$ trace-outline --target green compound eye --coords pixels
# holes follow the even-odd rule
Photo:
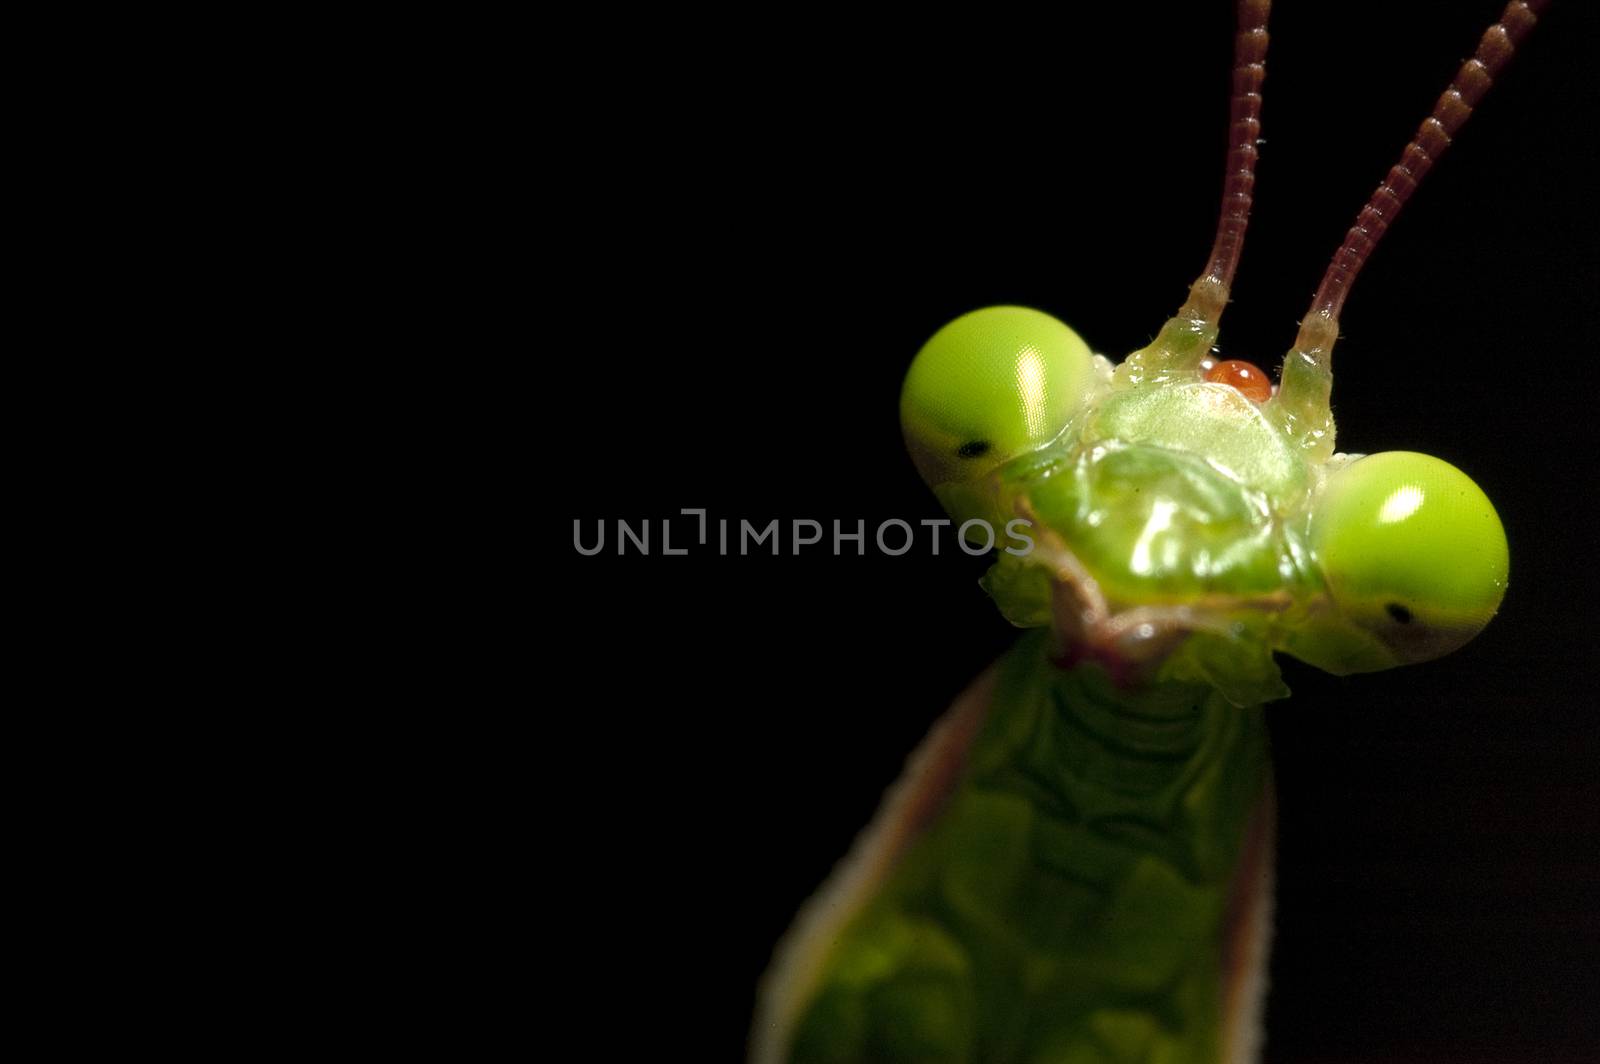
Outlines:
[[[1436,658],[1468,642],[1494,615],[1506,591],[1508,551],[1504,530],[1490,501],[1470,478],[1443,460],[1412,452],[1384,452],[1359,459],[1329,477],[1314,512],[1311,543],[1340,614],[1384,643],[1400,663]]]
[[[912,363],[901,393],[901,421],[907,445],[922,477],[931,487],[974,480],[1008,460],[1046,444],[1058,436],[1087,396],[1094,374],[1089,348],[1075,332],[1050,315],[1022,307],[1000,306],[973,311],[945,325],[924,346]]]

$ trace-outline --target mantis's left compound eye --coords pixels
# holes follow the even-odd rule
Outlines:
[[[1329,477],[1315,510],[1312,525],[1312,546],[1339,612],[1384,644],[1400,663],[1433,659],[1468,642],[1494,615],[1505,593],[1509,554],[1503,527],[1490,501],[1470,478],[1443,460],[1412,452],[1384,452],[1359,459]]]
[[[901,397],[901,421],[908,447],[922,477],[931,487],[976,480],[1007,460],[1052,442],[1083,403],[1093,378],[1092,357],[1086,344],[1072,329],[1045,313],[1021,307],[999,306],[971,312],[942,327],[922,348],[907,374]]]

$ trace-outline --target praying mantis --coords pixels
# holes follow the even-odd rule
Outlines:
[[[1336,453],[1330,365],[1343,300],[1375,243],[1534,23],[1542,3],[1512,2],[1464,66],[1336,252],[1274,387],[1256,367],[1211,357],[1250,214],[1269,3],[1239,3],[1228,173],[1217,235],[1205,270],[1152,343],[1113,367],[1059,321],[1027,308],[997,307],[966,314],[935,334],[912,363],[901,399],[902,426],[915,465],[954,521],[1028,522],[1037,544],[1028,556],[1000,555],[984,581],[1004,616],[1030,632],[948,712],[846,861],[797,919],[765,981],[751,1040],[753,1061],[797,1060],[1254,1060],[1258,1042],[1261,968],[1269,941],[1274,804],[1261,706],[1285,693],[1272,654],[1282,652],[1340,675],[1432,659],[1464,644],[1492,618],[1505,592],[1509,554],[1498,514],[1467,475],[1438,459],[1410,452]]]

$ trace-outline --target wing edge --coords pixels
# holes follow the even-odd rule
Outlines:
[[[819,888],[802,904],[788,930],[774,949],[773,960],[759,983],[756,1012],[750,1036],[750,1064],[783,1064],[799,1013],[814,992],[830,947],[890,874],[904,851],[932,821],[961,777],[968,751],[990,712],[999,663],[990,666],[960,694],[911,753],[900,776],[888,787],[876,813]]]

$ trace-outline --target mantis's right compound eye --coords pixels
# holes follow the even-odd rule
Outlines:
[[[1312,546],[1339,612],[1378,639],[1402,663],[1430,660],[1463,645],[1488,623],[1505,595],[1509,553],[1503,527],[1490,501],[1469,477],[1445,461],[1414,452],[1385,452],[1358,459],[1329,477],[1312,521]]]
[[[902,427],[911,455],[925,481],[933,487],[976,480],[1002,463],[1053,441],[1083,404],[1093,379],[1092,355],[1083,340],[1067,326],[1045,313],[1021,307],[1001,306],[973,311],[945,325],[923,346],[907,374],[901,397]]]

